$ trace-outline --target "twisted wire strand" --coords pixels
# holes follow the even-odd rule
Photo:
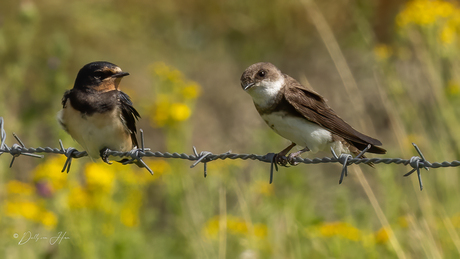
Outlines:
[[[108,150],[107,154],[112,156],[127,157],[131,157],[131,159],[123,164],[130,164],[139,160],[152,175],[153,171],[142,161],[142,157],[150,157],[180,159],[195,161],[191,166],[191,169],[200,163],[204,163],[204,178],[207,174],[206,169],[206,163],[218,160],[232,159],[255,160],[267,163],[271,163],[270,172],[270,183],[272,183],[273,177],[273,169],[278,170],[275,160],[276,154],[270,153],[265,155],[251,154],[238,154],[229,152],[218,154],[214,154],[208,151],[203,151],[198,153],[195,147],[193,147],[194,154],[176,153],[153,151],[144,147],[144,138],[143,131],[140,129],[141,139],[141,148],[134,148],[133,150],[126,152]],[[408,176],[417,171],[421,191],[423,188],[420,169],[424,167],[427,171],[430,168],[453,167],[460,166],[460,161],[455,160],[451,162],[436,162],[432,163],[426,160],[422,153],[416,144],[412,144],[420,156],[414,156],[409,159],[395,158],[360,158],[370,147],[369,145],[361,154],[354,158],[347,154],[336,155],[334,150],[330,149],[334,157],[313,158],[313,159],[296,157],[293,162],[308,164],[335,163],[339,163],[343,165],[341,177],[339,184],[342,182],[343,176],[347,176],[347,167],[352,164],[367,164],[371,163],[376,164],[395,164],[410,165],[413,169],[403,176]],[[13,135],[19,143],[9,147],[5,144],[6,137],[6,133],[4,129],[4,120],[0,116],[0,155],[7,152],[13,156],[10,167],[18,156],[25,155],[40,158],[44,157],[34,153],[52,153],[65,155],[67,158],[62,172],[66,171],[69,172],[72,159],[79,158],[87,156],[86,151],[79,151],[73,147],[65,148],[59,139],[60,148],[42,147],[35,148],[31,147],[27,148],[15,133]]]

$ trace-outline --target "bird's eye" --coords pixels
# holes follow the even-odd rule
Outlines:
[[[101,79],[103,79],[109,76],[111,76],[107,73],[102,71],[98,71],[94,73],[95,77]]]
[[[264,77],[266,74],[267,73],[263,70],[261,70],[256,74],[260,77]]]

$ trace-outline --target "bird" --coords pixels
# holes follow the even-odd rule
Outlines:
[[[134,107],[130,97],[119,89],[119,85],[122,78],[130,74],[124,71],[118,66],[112,63],[105,61],[96,61],[84,65],[78,72],[73,88],[65,92],[62,99],[62,108],[58,113],[57,119],[64,130],[75,140],[82,146],[89,156],[94,160],[101,159],[110,165],[108,151],[109,150],[126,152],[138,147],[136,123],[141,116]],[[115,160],[122,163],[130,159],[117,157]],[[142,164],[136,161],[137,166],[142,167]]]
[[[244,71],[241,77],[241,86],[252,98],[256,109],[267,125],[279,135],[291,141],[290,145],[275,155],[274,161],[280,165],[287,166],[287,164],[296,165],[295,158],[306,151],[310,151],[314,153],[331,148],[339,155],[343,153],[357,155],[369,145],[368,153],[385,154],[386,150],[380,147],[382,143],[376,139],[360,133],[338,116],[334,110],[328,106],[325,99],[318,93],[305,87],[296,80],[288,75],[283,73],[274,65],[268,62],[260,62],[251,65]],[[287,154],[296,144],[304,148],[285,157]]]

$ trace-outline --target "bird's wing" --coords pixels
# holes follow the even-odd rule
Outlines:
[[[129,131],[130,132],[133,145],[139,147],[136,135],[137,130],[136,127],[136,122],[140,117],[140,116],[136,109],[134,108],[129,96],[121,91],[119,91],[119,102],[121,110],[121,117],[122,121],[126,127]]]
[[[357,131],[339,117],[326,103],[323,97],[316,93],[305,88],[294,79],[290,78],[289,82],[290,86],[289,87],[285,87],[284,94],[285,99],[306,119],[323,127],[329,130],[333,133],[347,140],[365,145],[370,144],[379,146],[383,144],[378,140],[365,135]]]

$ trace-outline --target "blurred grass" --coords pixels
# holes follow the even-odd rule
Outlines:
[[[409,157],[415,154],[410,142],[417,143],[429,161],[450,161],[460,158],[459,110],[460,92],[459,63],[460,9],[458,1],[311,1],[173,1],[153,2],[141,0],[129,1],[6,1],[0,10],[0,116],[4,117],[7,133],[16,132],[28,146],[57,146],[59,137],[68,146],[80,147],[60,129],[55,119],[63,92],[72,87],[78,68],[96,59],[114,62],[132,75],[123,80],[121,86],[132,98],[142,117],[139,124],[146,134],[146,145],[154,150],[191,153],[191,146],[214,152],[260,153],[277,152],[289,143],[264,126],[248,96],[239,87],[239,77],[246,67],[255,62],[268,61],[323,95],[340,115],[359,130],[380,139],[388,151],[387,157]],[[48,156],[41,160],[21,156],[9,170],[9,157],[0,158],[0,251],[7,258],[135,258],[147,255],[164,258],[455,258],[460,254],[458,168],[448,168],[423,172],[425,189],[420,193],[416,177],[402,178],[407,169],[397,165],[378,165],[376,169],[354,166],[342,185],[337,185],[340,169],[339,165],[317,165],[280,168],[273,185],[268,184],[268,165],[251,161],[215,161],[208,165],[208,177],[203,180],[201,168],[190,169],[187,161],[151,159],[147,161],[155,173],[154,177],[134,167],[94,163],[88,159],[74,160],[70,175],[60,173],[65,158]],[[25,231],[50,237],[63,230],[70,239],[54,245],[42,240],[17,245]],[[331,155],[319,153],[309,157]],[[13,143],[9,134],[7,144]]]

